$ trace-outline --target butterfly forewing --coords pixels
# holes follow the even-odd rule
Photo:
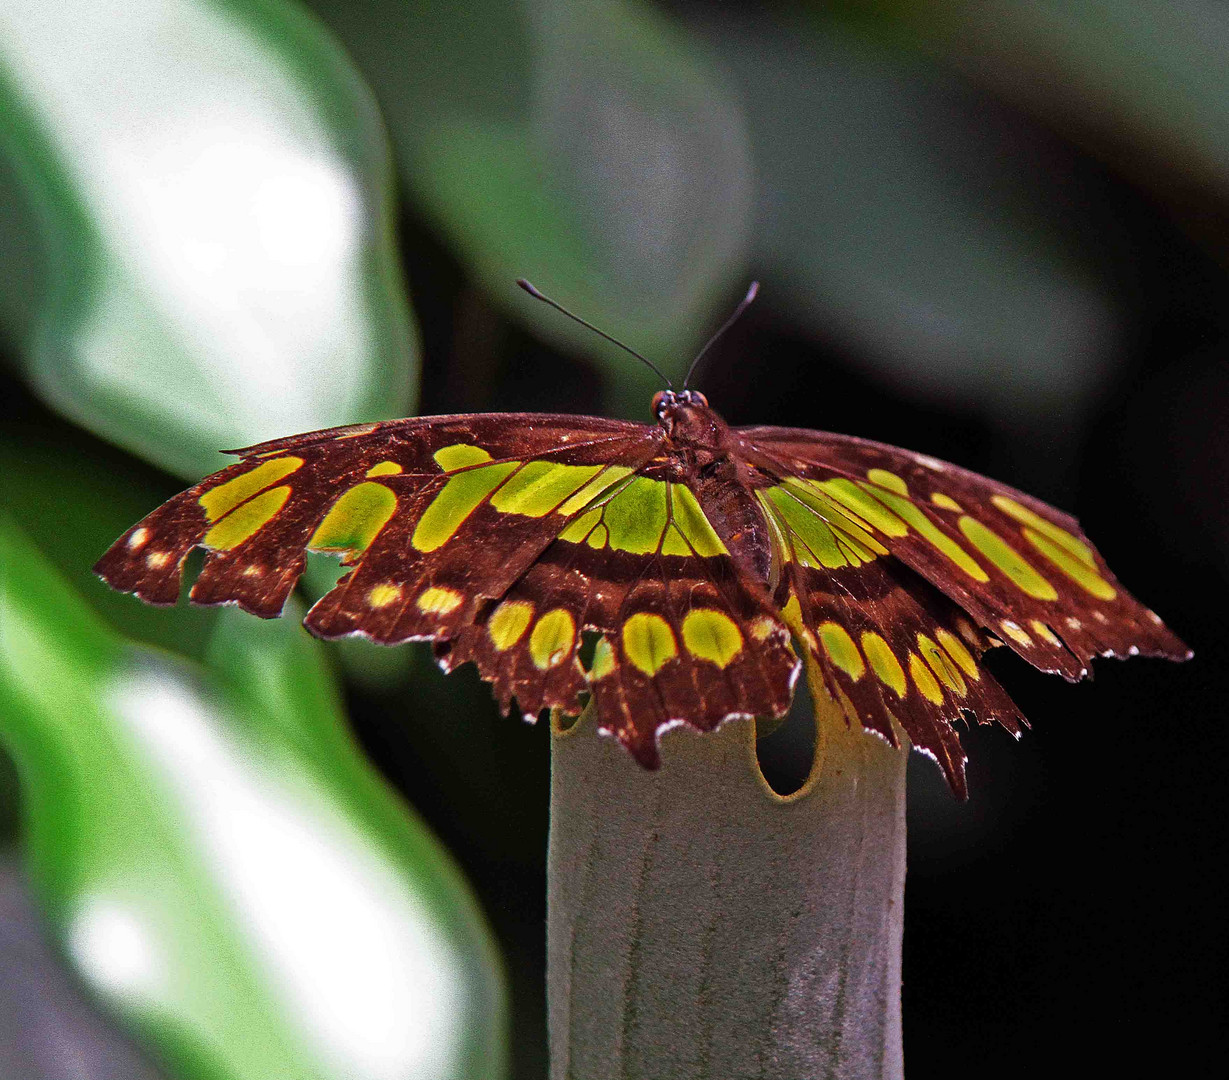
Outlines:
[[[634,423],[563,416],[511,414],[422,418],[312,433],[235,451],[244,459],[173,498],[129,530],[102,558],[95,569],[108,583],[155,603],[172,604],[178,599],[183,560],[198,545],[209,553],[191,599],[202,604],[234,603],[262,617],[276,617],[304,569],[306,550],[326,551],[357,567],[317,617],[321,633],[362,632],[388,642],[414,636],[388,618],[399,606],[387,590],[375,594],[384,604],[368,605],[368,622],[361,616],[357,589],[392,583],[407,593],[449,561],[436,541],[468,525],[469,513],[486,505],[482,497],[529,461],[538,461],[535,490],[521,490],[521,505],[537,512],[556,489],[598,474],[613,460],[643,461],[653,454],[655,430]],[[483,584],[482,568],[498,579],[513,562],[530,563],[554,535],[548,515],[523,514],[500,519],[515,526],[498,553],[483,543],[468,551],[469,583]],[[416,536],[424,514],[434,505],[435,512]]]

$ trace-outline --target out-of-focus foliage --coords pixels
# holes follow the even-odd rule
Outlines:
[[[1095,261],[1106,225],[1088,208],[1062,208],[1061,178],[1031,165],[1045,141],[1041,132],[1024,125],[1009,137],[995,130],[997,115],[955,76],[837,19],[760,17],[722,23],[713,43],[740,79],[760,182],[754,243],[767,287],[818,332],[853,343],[880,375],[922,394],[1014,411],[1022,398],[1054,405],[1076,399],[1102,379],[1114,337],[1114,309]]]
[[[480,278],[490,295],[545,339],[603,360],[619,407],[641,413],[656,380],[606,343],[514,290],[512,281],[523,276],[680,376],[732,281],[744,270],[750,219],[751,170],[742,115],[725,79],[693,37],[642,0],[479,0],[475,3],[309,0],[351,50],[373,85],[386,115],[407,187]]]
[[[42,557],[50,561],[69,587],[123,636],[200,661],[220,613],[219,609],[194,607],[159,608],[138,603],[106,586],[91,572],[94,561],[118,535],[178,485],[177,481],[158,484],[151,469],[117,452],[100,457],[79,446],[24,427],[0,431],[0,507],[37,540]]]
[[[262,623],[227,611],[207,636],[203,667],[123,640],[95,615],[6,517],[0,525],[0,735],[15,760],[23,787],[26,866],[62,946],[92,990],[185,1077],[310,1078],[498,1077],[503,1074],[502,1021],[497,965],[476,907],[447,856],[364,762],[346,731],[323,651],[293,623]]]
[[[25,283],[16,332],[27,377],[56,409],[157,464],[192,477],[222,466],[217,450],[285,432],[400,414],[411,406],[410,378],[415,360],[402,281],[393,258],[386,148],[369,96],[343,54],[296,6],[279,1],[127,0],[123,2],[12,0],[0,7],[0,145],[25,188],[16,205],[28,207],[37,222],[43,265],[36,289]],[[29,231],[16,234],[29,261]]]
[[[1116,163],[1141,179],[1164,182],[1178,175],[1185,185],[1208,184],[1229,191],[1229,83],[1224,74],[1229,49],[1229,7],[1218,0],[951,0],[939,8],[925,0],[842,0],[845,4],[904,31],[903,41],[917,37],[949,63],[1043,115],[1060,130],[1115,157]]]

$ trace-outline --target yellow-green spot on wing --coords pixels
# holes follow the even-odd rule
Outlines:
[[[683,484],[669,484],[669,493],[671,498],[673,523],[689,546],[698,556],[707,557],[728,554],[727,549],[712,527],[691,490]]]
[[[530,656],[535,666],[542,670],[546,670],[562,661],[571,649],[575,640],[575,623],[570,613],[564,609],[560,608],[546,612],[536,623],[530,636],[529,647]]]
[[[390,583],[384,583],[373,586],[368,595],[368,604],[374,608],[381,608],[386,607],[398,600],[402,592],[401,587]]]
[[[392,490],[379,483],[363,482],[345,492],[332,506],[307,544],[309,550],[327,552],[349,551],[356,552],[365,551],[395,512],[397,500]]]
[[[1037,619],[1032,619],[1029,624],[1032,629],[1038,636],[1051,645],[1057,647],[1061,645],[1061,641],[1048,625],[1042,621]]]
[[[925,662],[915,653],[909,653],[909,670],[914,682],[923,697],[935,704],[942,704],[943,700],[942,690]]]
[[[862,656],[852,638],[844,627],[834,622],[821,623],[817,628],[819,639],[830,660],[855,681],[862,677],[866,669]]]
[[[935,492],[930,495],[930,500],[935,506],[956,512],[963,512],[962,507],[953,499],[949,496],[941,492]]]
[[[928,635],[918,632],[917,637],[920,653],[939,680],[950,689],[962,696],[966,693],[966,686],[960,673],[952,659]]]
[[[371,478],[389,475],[396,475],[402,473],[402,465],[390,460],[385,460],[368,469],[366,473],[366,477]]]
[[[1068,549],[1057,544],[1047,536],[1029,527],[1025,527],[1022,531],[1028,542],[1065,575],[1093,596],[1106,601],[1113,600],[1117,594],[1115,589],[1093,569],[1089,568],[1083,561],[1071,555]]]
[[[554,510],[601,471],[602,465],[584,466],[568,465],[539,460],[528,462],[514,474],[492,499],[492,505],[497,511],[537,518],[542,517]]]
[[[594,681],[602,679],[614,671],[616,663],[614,650],[607,638],[603,637],[598,640],[595,647],[592,664],[589,673],[589,678]]]
[[[865,562],[878,555],[887,555],[889,550],[869,533],[844,517],[827,518],[838,539],[853,545]]]
[[[305,459],[295,456],[287,456],[266,461],[250,471],[232,479],[202,494],[197,500],[211,523],[217,521],[247,499],[289,475],[302,466]]]
[[[777,486],[758,493],[762,501],[766,498],[775,510],[779,518],[791,532],[795,555],[801,564],[818,568],[837,568],[847,565],[847,559],[839,549],[834,535],[828,524],[783,486]]]
[[[256,495],[233,510],[206,533],[202,541],[203,546],[215,550],[226,550],[234,548],[252,536],[280,511],[291,494],[291,487],[284,485]]]
[[[892,513],[879,502],[849,480],[842,477],[818,482],[817,486],[836,501],[847,507],[870,525],[889,536],[900,537],[907,534],[908,526],[901,518]]]
[[[868,480],[877,485],[903,496],[909,495],[906,482],[898,475],[889,471],[877,468],[871,468],[867,474]]]
[[[628,466],[608,466],[560,506],[558,512],[565,515],[571,515],[587,507],[590,503],[604,495],[619,482],[630,476],[633,470]]]
[[[867,630],[861,636],[862,649],[872,670],[880,682],[892,689],[899,698],[904,698],[907,688],[907,684],[905,674],[899,662],[886,641],[881,635]]]
[[[743,647],[742,636],[735,622],[724,613],[718,610],[697,608],[688,612],[682,623],[682,635],[684,644],[689,654],[724,668],[740,653]]]
[[[609,533],[609,543],[611,548],[637,554],[648,554],[657,550],[667,524],[667,491],[665,482],[638,476],[616,494],[605,506],[604,521]]]
[[[424,590],[416,599],[416,605],[420,611],[430,614],[448,614],[455,610],[463,603],[464,597],[456,590],[444,587],[433,586]]]
[[[444,447],[437,451],[433,456],[438,465],[446,472],[450,472],[492,461],[492,457],[489,452],[475,445],[459,443]]]
[[[953,539],[944,532],[917,506],[906,497],[890,491],[864,484],[862,488],[883,503],[896,515],[916,531],[929,543],[976,581],[985,583],[990,579],[984,569]]]
[[[575,543],[582,543],[600,523],[602,516],[602,508],[595,508],[575,518],[559,535],[560,539]]]
[[[677,655],[677,644],[669,624],[661,617],[653,613],[641,612],[630,616],[624,624],[622,631],[623,650],[630,662],[651,678],[671,659]]]
[[[411,539],[412,547],[425,552],[436,550],[452,537],[466,519],[491,492],[495,490],[521,462],[509,461],[468,469],[451,476],[420,517]]]
[[[975,659],[961,641],[953,634],[945,628],[940,627],[936,632],[939,643],[947,653],[964,672],[969,677],[975,680],[980,678]]]
[[[505,651],[513,647],[525,633],[533,616],[533,606],[527,601],[505,601],[492,613],[487,625],[488,633],[495,648],[500,651]]]
[[[888,550],[868,532],[869,523],[861,519],[822,490],[816,482],[792,477],[786,479],[785,484],[789,493],[802,502],[825,521],[837,534],[837,538],[851,543],[862,561],[869,561],[874,555],[888,555]]]
[[[1019,588],[1028,595],[1038,599],[1048,601],[1056,599],[1058,595],[1052,584],[1043,577],[1009,544],[995,532],[976,519],[966,515],[958,520],[959,528],[966,538]]]
[[[665,532],[660,550],[662,555],[668,555],[686,557],[693,553],[676,526],[672,523]]]
[[[1064,548],[1095,572],[1097,568],[1095,558],[1090,547],[1078,538],[1066,530],[1042,517],[1010,497],[1002,495],[993,495],[991,501],[997,508],[1023,525],[1031,527]]]

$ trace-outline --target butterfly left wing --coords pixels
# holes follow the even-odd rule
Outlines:
[[[686,483],[678,482],[661,455],[661,428],[578,417],[500,414],[421,419],[315,433],[241,450],[244,460],[170,500],[119,539],[95,567],[105,581],[154,602],[175,602],[183,561],[192,547],[204,547],[208,559],[190,594],[195,603],[235,603],[264,618],[278,615],[311,550],[338,554],[353,569],[307,613],[306,626],[326,639],[357,633],[384,644],[431,639],[445,668],[472,659],[507,709],[514,696],[523,714],[533,717],[545,706],[576,712],[586,691],[595,697],[602,729],[617,736],[646,767],[658,764],[658,736],[675,722],[710,730],[730,716],[781,715],[788,707],[798,666],[788,632],[763,587],[745,579]],[[579,661],[584,630],[600,636],[587,670]]]
[[[316,432],[238,450],[243,460],[201,481],[148,515],[114,544],[94,568],[109,584],[154,603],[171,604],[178,599],[183,561],[192,548],[203,547],[208,556],[190,598],[201,604],[235,604],[265,618],[277,616],[305,567],[307,550],[339,554],[353,569],[308,613],[308,627],[325,638],[357,632],[384,643],[434,637],[469,618],[485,597],[500,595],[534,561],[572,515],[594,495],[635,470],[654,453],[659,437],[655,428],[623,421],[530,413],[418,418]]]
[[[1019,491],[936,458],[853,437],[798,429],[755,427],[737,429],[749,458],[776,475],[784,486],[815,506],[817,514],[854,519],[897,559],[918,573],[984,628],[1036,667],[1074,680],[1086,675],[1093,656],[1151,655],[1184,661],[1191,651],[1149,610],[1123,588],[1073,518]]]

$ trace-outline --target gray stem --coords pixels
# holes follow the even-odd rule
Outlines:
[[[838,722],[821,723],[815,766],[803,791],[785,800],[768,789],[756,765],[753,722],[736,720],[705,736],[684,727],[664,737],[662,770],[646,773],[613,740],[597,738],[587,715],[569,731],[553,733],[551,823],[548,868],[548,1011],[552,1080],[792,1080],[902,1077],[900,995],[905,855],[904,784],[906,754]]]

